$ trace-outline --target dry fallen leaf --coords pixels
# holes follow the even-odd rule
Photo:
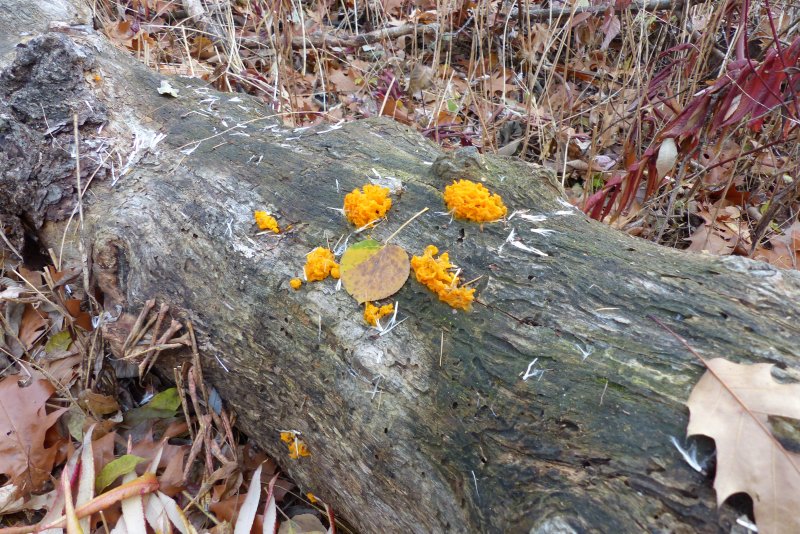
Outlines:
[[[388,297],[400,290],[408,278],[410,271],[410,264],[408,255],[404,249],[395,245],[388,245],[381,248],[377,248],[378,242],[368,240],[351,247],[343,254],[341,262],[346,268],[341,269],[341,279],[345,290],[361,304],[368,301],[377,301]]]
[[[48,431],[66,409],[58,409],[48,413],[45,404],[54,392],[54,388],[49,381],[35,376],[27,387],[20,387],[18,382],[22,377],[11,375],[0,380],[0,473],[9,477],[11,482],[17,485],[21,494],[26,495],[33,491],[40,490],[50,479],[59,444],[46,443]]]
[[[800,264],[800,222],[795,222],[781,233],[770,238],[771,249],[763,246],[758,246],[753,257],[758,260],[765,261],[777,267],[787,269],[797,269]]]
[[[733,213],[724,208],[718,211],[715,207],[707,207],[700,210],[697,215],[703,219],[704,223],[696,229],[689,239],[691,243],[687,250],[695,252],[707,251],[716,255],[729,255],[734,253],[738,247],[746,246],[748,242],[747,225],[744,221],[736,220]]]
[[[167,431],[157,442],[153,437],[153,430],[152,425],[149,425],[138,442],[134,443],[129,452],[131,454],[145,458],[148,463],[160,454],[159,468],[166,468],[174,456],[183,454],[188,447],[185,445],[173,445],[165,441],[172,437],[172,432],[176,431],[171,424]],[[175,429],[181,430],[176,424]]]
[[[664,178],[672,169],[677,161],[678,151],[674,138],[665,138],[659,149],[656,162],[656,167],[659,178]]]
[[[735,237],[725,227],[707,225],[703,225],[696,230],[689,239],[691,243],[687,250],[694,252],[699,252],[706,251],[715,255],[728,255],[732,254],[735,248]]]
[[[342,256],[340,262],[340,274],[344,274],[351,269],[369,258],[378,252],[381,248],[381,244],[373,239],[367,239],[349,246]]]
[[[707,361],[708,370],[694,388],[687,403],[691,414],[687,432],[689,436],[701,434],[714,439],[717,451],[717,469],[714,484],[719,506],[734,493],[744,492],[752,497],[757,525],[761,534],[800,532],[800,515],[796,512],[800,506],[800,455],[787,451],[769,430],[768,416],[774,416],[800,419],[800,384],[780,384],[771,377],[772,364],[741,365],[719,358]]]
[[[309,514],[299,514],[281,523],[278,534],[324,534],[327,530],[316,516]]]
[[[359,87],[355,80],[357,76],[354,74],[352,66],[341,70],[332,69],[329,75],[330,82],[336,90],[342,93],[352,93],[357,91]]]
[[[24,313],[21,319],[19,331],[18,335],[19,339],[27,350],[32,349],[34,345],[44,333],[48,325],[47,319],[47,315],[41,311],[34,308],[32,304],[26,304]]]
[[[119,404],[114,396],[100,394],[88,389],[80,392],[78,396],[78,402],[81,407],[96,415],[107,415],[117,412],[120,408]]]

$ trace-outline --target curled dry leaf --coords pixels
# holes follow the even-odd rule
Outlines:
[[[778,234],[770,238],[771,249],[763,246],[758,246],[753,257],[758,260],[765,261],[777,267],[787,269],[800,267],[800,222],[795,222],[781,234]]]
[[[659,149],[656,161],[656,167],[659,178],[662,178],[670,172],[676,163],[678,154],[677,147],[674,139],[670,137],[663,140],[663,141]]]
[[[747,222],[741,219],[741,212],[733,206],[727,206],[721,209],[713,206],[699,210],[696,214],[703,219],[703,224],[696,229],[689,239],[690,243],[688,250],[695,252],[707,251],[712,254],[719,255],[729,255],[744,247],[748,246],[750,239]]]
[[[757,525],[761,534],[800,532],[800,515],[796,512],[800,506],[800,455],[786,450],[770,431],[768,418],[772,416],[800,419],[800,384],[780,384],[771,377],[772,364],[741,365],[719,358],[706,362],[708,370],[694,388],[687,403],[691,414],[687,432],[688,436],[700,434],[713,438],[717,449],[717,469],[714,484],[719,506],[734,493],[745,492],[752,497]]]
[[[261,475],[263,464],[258,466],[253,474],[243,505],[240,509],[234,529],[234,534],[246,534],[250,533],[253,527],[258,508],[259,500],[261,492]]]

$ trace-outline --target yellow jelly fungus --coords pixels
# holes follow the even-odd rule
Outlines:
[[[425,250],[422,256],[413,256],[410,263],[417,280],[440,297],[438,298],[452,307],[468,311],[474,299],[475,288],[457,287],[460,278],[450,271],[453,267],[449,260],[449,254],[446,252],[435,258],[438,253],[438,248],[430,244]]]
[[[304,442],[296,436],[298,435],[293,432],[281,432],[280,436],[281,440],[287,444],[290,459],[297,459],[300,457],[310,456],[308,449]]]
[[[290,285],[293,289],[298,290],[302,286],[302,282],[299,278],[295,278],[290,280]]]
[[[344,212],[348,220],[357,227],[362,227],[367,225],[384,216],[391,206],[392,202],[389,197],[390,189],[372,184],[366,184],[361,191],[355,189],[344,197]]]
[[[290,459],[297,459],[300,457],[305,457],[310,456],[310,452],[308,450],[306,445],[303,441],[299,439],[289,445],[289,455]]]
[[[304,269],[305,277],[308,282],[324,280],[329,275],[335,278],[339,279],[339,266],[335,261],[333,252],[326,248],[318,247],[307,255],[306,263]]]
[[[478,222],[488,222],[498,220],[506,215],[507,209],[499,195],[490,193],[488,189],[481,184],[466,180],[459,180],[445,188],[444,199],[448,209],[454,213],[455,217]]]
[[[260,230],[270,230],[276,233],[280,232],[276,219],[264,211],[254,211],[254,215],[255,221]]]
[[[372,326],[376,326],[378,320],[385,316],[394,312],[394,304],[389,304],[378,307],[368,302],[365,304],[364,319],[365,321]]]

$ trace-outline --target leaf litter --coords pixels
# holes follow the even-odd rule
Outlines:
[[[0,380],[0,474],[9,477],[9,484],[13,485],[18,493],[25,494],[41,491],[49,481],[62,440],[51,432],[53,426],[67,408],[48,409],[47,402],[55,391],[54,386],[38,372],[32,372],[27,379],[16,375],[9,375]],[[24,387],[20,384],[20,380],[26,380],[30,383]]]
[[[245,488],[260,486],[252,477],[257,466],[263,464],[262,473],[272,478],[270,506],[283,508],[298,502],[318,510],[319,517],[336,521],[325,502],[311,503],[302,495],[292,493],[293,485],[278,469],[276,462],[232,434],[232,417],[203,382],[192,326],[169,319],[169,307],[148,300],[138,317],[103,315],[92,332],[91,308],[82,308],[84,293],[74,276],[51,268],[39,273],[19,268],[12,277],[0,277],[0,315],[3,319],[0,340],[0,360],[11,354],[17,357],[0,375],[0,512],[4,525],[33,528],[82,528],[84,532],[105,532],[103,524],[120,527],[124,523],[131,532],[149,527],[158,531],[177,530],[186,534],[210,529],[208,511],[198,509],[200,500],[208,503],[218,528],[234,524]],[[151,365],[133,365],[140,381],[118,377],[104,356],[93,353],[104,343],[89,342],[91,336],[98,336],[135,362],[153,362],[164,350],[186,350],[193,361],[176,375],[177,388],[166,388],[147,372]],[[81,361],[96,361],[94,373],[83,375]],[[252,523],[259,524],[264,514],[257,514]]]
[[[625,232],[678,248],[748,256],[789,268],[798,268],[795,250],[786,251],[780,240],[797,220],[797,173],[799,124],[792,66],[800,59],[800,33],[780,3],[752,2],[738,10],[729,2],[688,6],[682,19],[693,28],[688,34],[674,31],[674,15],[683,8],[680,2],[649,2],[644,10],[628,1],[618,2],[612,7],[557,5],[545,10],[511,2],[479,3],[468,9],[459,4],[390,2],[353,2],[332,13],[328,2],[310,1],[272,15],[262,2],[224,2],[225,17],[201,9],[187,20],[179,2],[144,3],[141,9],[116,10],[109,4],[98,4],[94,14],[109,40],[164,73],[201,78],[220,90],[256,95],[295,129],[326,125],[315,133],[322,135],[349,121],[381,115],[410,126],[447,149],[470,146],[554,169],[571,204]],[[701,213],[709,202],[741,208],[741,229],[733,246],[727,234],[715,232]],[[371,225],[377,213],[359,215],[360,226]],[[752,24],[740,32],[741,20],[752,20]],[[646,25],[645,46],[639,30]],[[721,44],[719,35],[733,36]],[[92,83],[104,83],[99,74]]]

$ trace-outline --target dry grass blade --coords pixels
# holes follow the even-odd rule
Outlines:
[[[132,496],[143,495],[157,490],[159,485],[155,475],[146,472],[146,474],[96,497],[86,504],[75,509],[75,514],[78,519],[101,512],[116,502],[121,501]],[[45,529],[62,528],[66,525],[67,517],[63,516],[55,521],[46,525],[33,525],[5,528],[0,529],[0,534],[27,534]]]
[[[240,509],[236,524],[234,528],[234,534],[249,534],[253,526],[258,509],[259,500],[261,492],[261,476],[263,464],[257,467],[250,482],[250,486],[245,497],[244,503]]]

